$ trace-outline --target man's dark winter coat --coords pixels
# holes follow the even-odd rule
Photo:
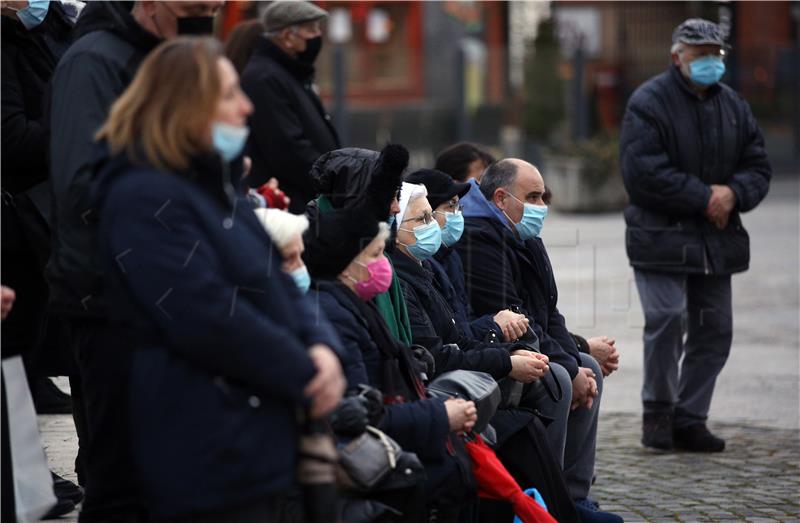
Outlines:
[[[254,112],[250,118],[251,131],[247,150],[252,159],[252,168],[248,182],[251,186],[259,186],[274,176],[279,181],[281,189],[291,198],[290,211],[294,213],[302,213],[307,203],[316,196],[309,172],[314,163],[321,154],[340,148],[338,136],[331,121],[313,87],[313,66],[302,64],[288,55],[266,38],[261,38],[241,77],[242,87],[254,104]]]
[[[123,2],[89,2],[75,26],[73,36],[76,40],[59,62],[52,81],[51,144],[52,186],[54,195],[53,222],[53,249],[46,274],[51,288],[51,302],[55,311],[72,316],[103,315],[102,290],[102,271],[95,252],[95,233],[96,213],[92,211],[88,195],[92,172],[94,135],[106,119],[111,105],[131,82],[141,61],[161,41],[140,26],[131,15],[128,4]]]
[[[507,348],[493,347],[463,334],[459,329],[452,309],[435,285],[433,272],[430,262],[426,261],[421,264],[396,249],[392,254],[393,265],[400,280],[408,309],[414,343],[424,346],[435,357],[437,374],[457,369],[473,370],[486,372],[496,379],[505,378],[511,370],[510,354]],[[454,348],[451,344],[455,344],[459,348]]]
[[[677,67],[673,67],[638,87],[629,101],[622,126],[620,146],[621,168],[630,203],[624,214],[627,224],[626,245],[631,265],[639,269],[684,273],[729,274],[746,270],[749,263],[749,237],[738,214],[753,209],[767,195],[771,172],[761,133],[747,103],[727,85],[717,84],[709,88],[705,99],[701,99],[690,87]],[[728,184],[735,193],[737,202],[726,228],[720,231],[703,216],[711,194],[710,184]]]
[[[29,31],[18,20],[2,16],[2,59],[1,64],[2,93],[0,100],[2,107],[2,165],[3,187],[14,195],[46,180],[48,176],[49,136],[45,117],[50,80],[59,59],[67,49],[72,27],[59,2],[51,2],[47,15],[41,24]]]
[[[462,200],[464,206],[465,230],[456,247],[463,263],[467,290],[471,305],[477,314],[488,314],[515,306],[529,318],[530,325],[540,342],[540,349],[550,360],[563,366],[573,379],[577,373],[581,360],[574,340],[567,330],[564,319],[557,307],[557,290],[551,265],[543,244],[538,237],[524,242],[517,239],[502,215],[483,195],[473,179],[473,187]]]
[[[106,286],[111,322],[122,332],[127,332],[133,346],[130,364],[131,431],[137,469],[153,518],[166,518],[239,506],[285,492],[294,486],[298,433],[296,410],[309,404],[302,391],[316,372],[306,348],[318,342],[338,349],[338,338],[323,316],[318,316],[281,267],[282,258],[243,197],[229,197],[225,188],[225,166],[217,154],[193,160],[191,178],[129,163],[123,156],[113,159],[101,169],[93,192],[100,215],[98,230],[99,255],[106,273]]]

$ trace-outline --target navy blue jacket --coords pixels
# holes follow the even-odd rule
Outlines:
[[[429,495],[442,489],[459,490],[458,497],[469,494],[475,487],[468,456],[461,441],[451,433],[444,403],[439,399],[419,399],[424,390],[415,391],[408,378],[417,374],[411,367],[410,355],[399,352],[410,350],[392,337],[386,326],[386,339],[393,343],[392,347],[378,347],[370,332],[364,309],[368,312],[374,321],[383,321],[381,314],[372,302],[362,302],[349,288],[338,282],[314,282],[310,297],[336,328],[342,343],[340,356],[351,389],[366,377],[368,384],[382,391],[384,395],[385,412],[379,427],[399,443],[404,450],[416,453],[425,466],[427,477],[425,491]],[[444,501],[429,498],[428,505],[435,505]],[[447,497],[453,497],[452,491]]]
[[[426,261],[420,263],[396,249],[392,254],[393,264],[400,279],[408,310],[414,343],[426,347],[435,358],[437,374],[457,369],[472,370],[486,372],[496,379],[506,377],[511,370],[511,359],[505,343],[501,349],[471,338],[471,332],[464,333],[459,330],[454,313],[450,305],[436,287],[430,262]]]
[[[768,192],[771,170],[761,133],[748,105],[735,91],[721,83],[708,88],[706,99],[701,99],[689,86],[676,66],[667,71],[649,80],[635,91],[628,104],[622,126],[620,145],[621,170],[631,203],[625,211],[627,252],[631,265],[637,268],[667,272],[729,274],[746,270],[749,263],[749,238],[738,213],[749,211],[758,205]],[[711,194],[710,184],[726,184],[735,192],[737,202],[726,229],[720,231],[703,216]]]
[[[306,349],[316,342],[338,348],[337,336],[281,269],[281,257],[245,200],[234,193],[226,175],[227,167],[217,155],[195,160],[190,173],[181,176],[146,166],[133,166],[123,157],[114,158],[99,171],[93,193],[101,219],[98,227],[99,255],[107,276],[106,294],[111,321],[135,346],[130,372],[131,422],[134,456],[153,517],[166,518],[238,506],[293,488],[298,434],[296,411],[309,403],[302,391],[316,371]]]
[[[472,180],[473,187],[460,202],[464,205],[465,231],[456,246],[464,266],[466,288],[473,309],[478,314],[488,314],[517,305],[529,319],[531,328],[539,339],[541,351],[554,362],[563,366],[572,378],[577,374],[580,361],[577,345],[567,329],[564,318],[557,308],[557,289],[551,265],[544,246],[540,239],[536,238],[523,242],[517,239],[504,217],[496,207],[485,199],[476,182]]]
[[[75,40],[58,63],[52,81],[51,138],[50,142],[53,201],[52,224],[53,235],[52,250],[46,273],[50,289],[50,302],[54,310],[63,315],[104,317],[105,311],[101,263],[95,255],[95,225],[98,217],[91,207],[89,198],[93,169],[94,135],[107,118],[111,105],[131,82],[142,60],[161,40],[140,26],[132,16],[128,2],[88,2],[72,32]]]
[[[367,321],[354,303],[353,298],[358,299],[349,288],[337,282],[315,282],[309,296],[335,327],[341,341],[340,358],[350,389],[355,389],[359,383],[366,383],[388,394],[390,388],[405,388],[404,403],[387,405],[385,415],[379,428],[391,436],[406,450],[414,452],[423,460],[442,460],[445,453],[445,444],[449,431],[447,415],[442,401],[435,399],[415,401],[410,386],[405,382],[399,364],[396,373],[386,376],[382,360],[385,357],[370,335]],[[391,350],[408,350],[399,345]],[[364,306],[375,307],[370,302]]]
[[[471,333],[471,337],[477,340],[484,340],[491,330],[500,336],[502,329],[493,319],[496,312],[476,317],[470,306],[464,281],[464,271],[461,259],[454,247],[447,247],[443,245],[434,257],[430,259],[430,266],[434,274],[434,283],[439,291],[452,308],[457,326],[461,332],[466,334]]]

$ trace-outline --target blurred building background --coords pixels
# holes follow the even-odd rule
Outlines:
[[[618,127],[627,99],[639,84],[668,67],[672,29],[687,17],[703,17],[727,26],[731,48],[724,80],[748,100],[765,133],[768,149],[777,171],[798,174],[800,161],[800,2],[674,2],[522,1],[500,2],[464,1],[321,1],[316,3],[330,11],[326,42],[318,63],[317,81],[327,106],[332,112],[346,144],[376,148],[390,139],[409,146],[415,166],[432,165],[436,152],[455,141],[470,140],[488,147],[497,155],[521,155],[536,162],[546,162],[555,154],[582,157],[613,171]],[[256,16],[267,6],[266,2],[227,2],[223,33],[240,20]]]

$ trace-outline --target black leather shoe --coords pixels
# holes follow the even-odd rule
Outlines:
[[[71,501],[67,499],[58,499],[56,505],[47,513],[40,519],[45,520],[55,519],[67,514],[71,512],[75,509],[75,504]]]
[[[77,485],[67,479],[63,478],[51,471],[51,476],[53,480],[54,492],[58,499],[66,499],[71,501],[76,505],[80,503],[83,499],[83,490]]]
[[[675,447],[684,450],[695,452],[704,452],[708,453],[715,452],[722,452],[725,448],[725,440],[715,436],[708,430],[705,424],[700,423],[683,428],[675,428],[673,432],[673,439]]]
[[[31,384],[31,391],[33,400],[37,414],[72,414],[72,407],[71,396],[61,391],[48,377],[34,378]]]
[[[642,444],[648,448],[660,450],[671,450],[673,447],[673,438],[672,415],[669,413],[644,413],[643,417],[642,434]]]

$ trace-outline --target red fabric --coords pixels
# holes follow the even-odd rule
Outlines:
[[[280,189],[274,189],[266,184],[264,184],[255,190],[265,199],[268,207],[278,209],[288,209],[288,203],[285,194]]]
[[[485,444],[480,436],[476,435],[476,440],[466,442],[465,446],[471,458],[473,473],[477,481],[479,497],[497,500],[503,500],[512,503],[514,512],[525,523],[558,523],[555,519],[533,499],[525,494],[501,462],[492,449]]]

